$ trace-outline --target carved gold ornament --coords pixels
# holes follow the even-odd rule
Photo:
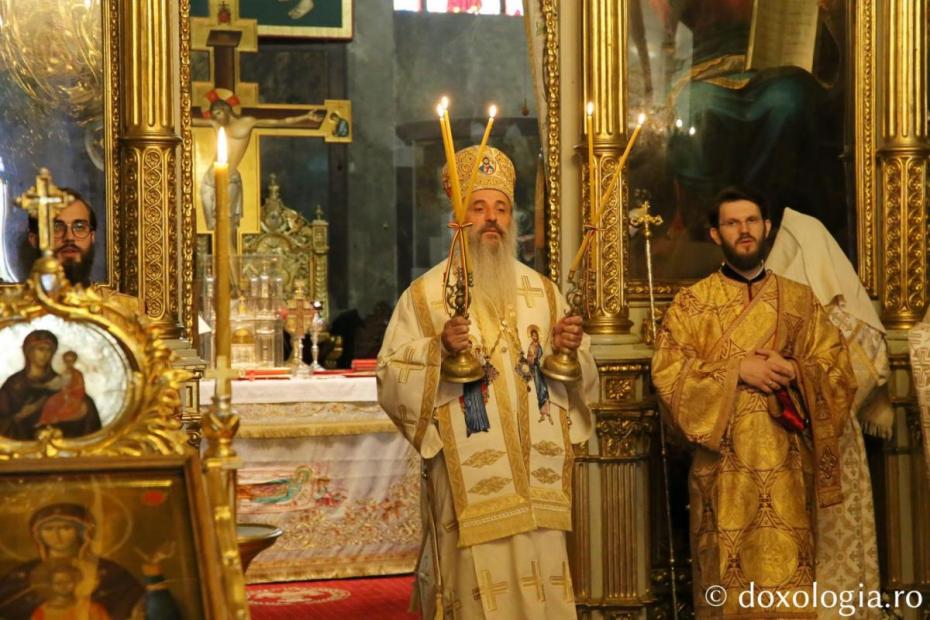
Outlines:
[[[47,404],[43,406],[42,416],[29,427],[34,429],[34,437],[20,436],[10,430],[13,420],[38,418],[38,411],[28,418],[25,404],[17,414],[8,403],[0,407],[0,460],[28,456],[128,456],[184,454],[186,437],[175,414],[179,406],[179,385],[190,377],[189,372],[171,367],[172,352],[161,339],[161,330],[150,325],[114,296],[101,291],[73,287],[65,280],[61,266],[50,256],[36,261],[29,279],[22,287],[5,289],[0,292],[0,344],[6,352],[0,394],[14,388],[8,386],[16,372],[27,369],[28,341],[45,338],[54,343],[51,360],[45,364],[57,377],[74,376],[73,369],[77,369],[81,383],[81,396],[99,419],[98,429],[75,434],[62,433],[62,416],[81,417],[65,408],[50,412],[50,421],[45,424]],[[29,398],[39,390],[61,390],[46,399],[47,403],[66,390],[58,385],[47,387],[22,388]],[[77,361],[61,370],[64,358],[70,353]]]

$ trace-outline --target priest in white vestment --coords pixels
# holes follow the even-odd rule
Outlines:
[[[765,263],[775,274],[808,285],[824,309],[828,318],[842,333],[848,349],[857,387],[850,412],[839,440],[843,495],[842,503],[819,508],[816,524],[816,580],[822,591],[879,591],[880,583],[873,495],[863,433],[885,438],[891,438],[894,413],[887,390],[887,383],[890,373],[884,327],[853,266],[831,234],[819,220],[786,207],[783,214],[780,230]],[[877,609],[858,609],[855,618],[864,620],[884,617]],[[825,620],[836,617],[836,608],[818,607],[818,618]]]
[[[423,511],[425,540],[417,578],[422,618],[555,619],[576,617],[564,532],[571,529],[572,444],[586,441],[593,429],[587,404],[598,398],[598,373],[578,316],[566,316],[564,300],[553,282],[517,261],[513,205],[515,174],[512,162],[500,151],[489,146],[478,163],[476,146],[455,154],[459,178],[467,181],[478,164],[477,179],[468,198],[467,221],[474,280],[469,318],[449,318],[442,303],[445,261],[414,281],[400,298],[386,332],[377,369],[380,404],[424,459]],[[470,346],[484,366],[485,378],[465,386],[440,380],[441,360]],[[540,371],[541,358],[555,349],[577,350],[583,377],[570,385],[544,378]],[[446,190],[449,171],[443,171]]]

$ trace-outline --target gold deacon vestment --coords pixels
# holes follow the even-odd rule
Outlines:
[[[716,273],[679,292],[663,318],[652,369],[653,380],[673,426],[696,446],[689,481],[692,557],[694,569],[694,603],[698,617],[815,618],[816,608],[765,608],[769,595],[758,601],[760,591],[787,593],[789,600],[812,602],[815,573],[814,521],[817,509],[842,502],[838,439],[846,422],[856,387],[848,353],[837,329],[829,321],[809,287],[771,274],[750,286]],[[738,381],[740,359],[760,348],[773,349],[795,364],[798,385],[811,423],[803,435],[786,429],[770,415],[766,395]],[[712,585],[726,588],[726,603],[719,607],[708,604],[705,594]],[[750,588],[755,594],[755,606],[750,604]]]
[[[587,403],[598,399],[597,370],[586,337],[578,353],[584,378],[572,388],[547,379],[548,404],[539,409],[536,382],[542,378],[534,369],[539,357],[534,332],[544,352],[550,352],[552,327],[563,314],[564,301],[552,282],[517,262],[514,286],[516,307],[508,307],[503,318],[489,305],[475,299],[470,309],[471,339],[480,357],[487,356],[497,375],[488,387],[485,403],[491,430],[467,435],[462,403],[463,387],[440,380],[441,348],[440,334],[448,318],[441,301],[444,264],[438,265],[416,280],[400,299],[388,327],[378,361],[379,403],[425,460],[423,493],[425,541],[418,580],[424,618],[576,618],[563,531],[571,529],[571,502],[572,444],[587,440],[593,429]]]

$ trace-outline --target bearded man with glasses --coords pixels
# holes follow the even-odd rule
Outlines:
[[[89,285],[94,256],[95,233],[97,225],[96,217],[88,202],[78,193],[72,189],[60,188],[74,199],[57,214],[53,226],[53,251],[56,258],[62,265],[67,279],[74,284]],[[38,248],[38,221],[30,217],[28,239],[33,248]]]

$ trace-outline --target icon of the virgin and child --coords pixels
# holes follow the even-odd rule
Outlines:
[[[28,522],[39,556],[15,567],[0,578],[0,618],[31,620],[144,620],[180,620],[180,611],[165,582],[160,563],[173,555],[174,549],[171,544],[148,556],[141,554],[144,586],[134,574],[114,561],[98,555],[92,549],[98,523],[89,510],[80,504],[68,503],[53,503],[34,512]]]
[[[65,438],[80,437],[101,429],[101,422],[93,399],[86,393],[84,375],[77,369],[78,353],[70,349],[61,355],[62,370],[56,372],[52,363],[59,346],[58,338],[50,330],[38,329],[28,333],[23,341],[22,348],[25,360],[24,368],[9,376],[0,388],[0,436],[18,440],[34,440],[40,428],[50,426],[57,427]]]

